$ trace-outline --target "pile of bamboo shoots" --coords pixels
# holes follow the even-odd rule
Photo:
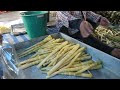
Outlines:
[[[98,26],[95,31],[94,35],[96,38],[100,40],[104,43],[112,47],[116,48],[120,48],[120,30],[116,30],[108,28],[108,29],[101,26]]]
[[[17,55],[21,58],[26,56],[34,52],[35,52],[29,59],[18,63],[17,65],[19,69],[25,69],[31,66],[36,65],[37,65],[37,68],[39,68],[44,72],[42,73],[47,73],[47,74],[46,78],[50,78],[58,74],[62,74],[67,75],[77,76],[91,78],[93,77],[93,75],[90,71],[95,69],[99,69],[102,68],[102,62],[100,60],[96,61],[96,62],[91,59],[92,57],[88,54],[86,52],[86,47],[83,47],[78,44],[75,44],[67,41],[63,39],[58,38],[58,39],[53,38],[50,34],[48,37],[47,37],[42,41],[24,50],[25,51],[20,53]]]

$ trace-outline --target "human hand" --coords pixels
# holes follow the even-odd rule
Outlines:
[[[91,33],[92,35],[93,29],[92,25],[88,22],[86,21],[82,21],[80,25],[80,31],[83,38],[87,38]]]
[[[109,26],[110,23],[108,19],[104,17],[101,17],[100,24],[100,25],[108,27],[106,26]]]
[[[120,59],[120,49],[114,48],[116,49],[112,49],[114,50],[111,52],[111,56],[112,55]]]

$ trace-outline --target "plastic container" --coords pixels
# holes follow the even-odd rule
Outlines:
[[[38,37],[43,36],[47,34],[46,30],[47,26],[47,17],[48,11],[29,11],[20,13],[21,14],[25,29],[26,29],[27,33],[30,38],[30,39]]]

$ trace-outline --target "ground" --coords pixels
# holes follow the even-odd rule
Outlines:
[[[20,13],[19,11],[14,11],[12,12],[11,12],[0,14],[0,22],[7,22],[16,20],[21,18]]]

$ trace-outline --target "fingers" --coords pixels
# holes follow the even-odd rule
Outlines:
[[[108,26],[110,23],[107,18],[103,17],[102,16],[100,23],[100,25],[104,26]]]

